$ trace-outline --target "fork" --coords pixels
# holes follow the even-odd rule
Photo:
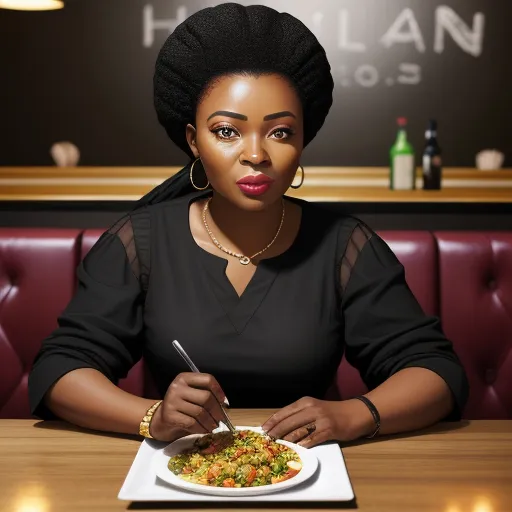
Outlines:
[[[174,340],[172,343],[173,346],[194,373],[200,373],[200,371],[190,358],[186,352],[177,340]],[[224,417],[224,422],[233,435],[237,433],[237,432],[226,412],[224,407],[222,403],[215,397],[220,407]]]

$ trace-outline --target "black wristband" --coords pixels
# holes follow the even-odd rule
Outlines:
[[[357,396],[353,398],[360,400],[367,406],[371,413],[374,419],[376,426],[375,431],[369,436],[366,438],[370,439],[376,436],[380,429],[380,414],[375,406],[367,397],[363,396]]]

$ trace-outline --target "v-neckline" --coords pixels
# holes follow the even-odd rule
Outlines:
[[[276,256],[260,260],[253,275],[240,296],[226,274],[228,260],[207,251],[198,245],[193,236],[190,226],[190,209],[192,202],[207,196],[212,192],[194,193],[185,203],[183,223],[186,227],[186,239],[191,248],[191,253],[197,257],[196,261],[201,269],[205,269],[208,274],[210,287],[237,333],[241,334],[263,301],[270,290],[281,269],[287,262],[291,262],[302,241],[305,222],[305,211],[303,207],[299,228],[293,242],[287,250]]]

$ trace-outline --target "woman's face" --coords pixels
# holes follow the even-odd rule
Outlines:
[[[261,210],[280,199],[292,182],[298,168],[303,146],[303,117],[300,99],[290,84],[278,75],[242,76],[235,75],[219,78],[199,104],[196,113],[196,127],[187,126],[187,139],[196,158],[200,157],[208,178],[214,190],[239,207],[248,210]]]

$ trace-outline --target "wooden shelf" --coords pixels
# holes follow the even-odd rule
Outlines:
[[[304,185],[298,190],[289,190],[288,195],[312,201],[331,202],[352,202],[405,203],[409,202],[428,203],[512,203],[512,168],[495,171],[480,171],[468,168],[447,168],[443,170],[443,189],[439,191],[423,191],[420,168],[417,175],[417,189],[412,191],[391,191],[388,187],[389,180],[387,168],[373,167],[307,167]],[[134,201],[178,171],[179,167],[81,167],[69,168],[47,167],[0,167],[0,201]]]

